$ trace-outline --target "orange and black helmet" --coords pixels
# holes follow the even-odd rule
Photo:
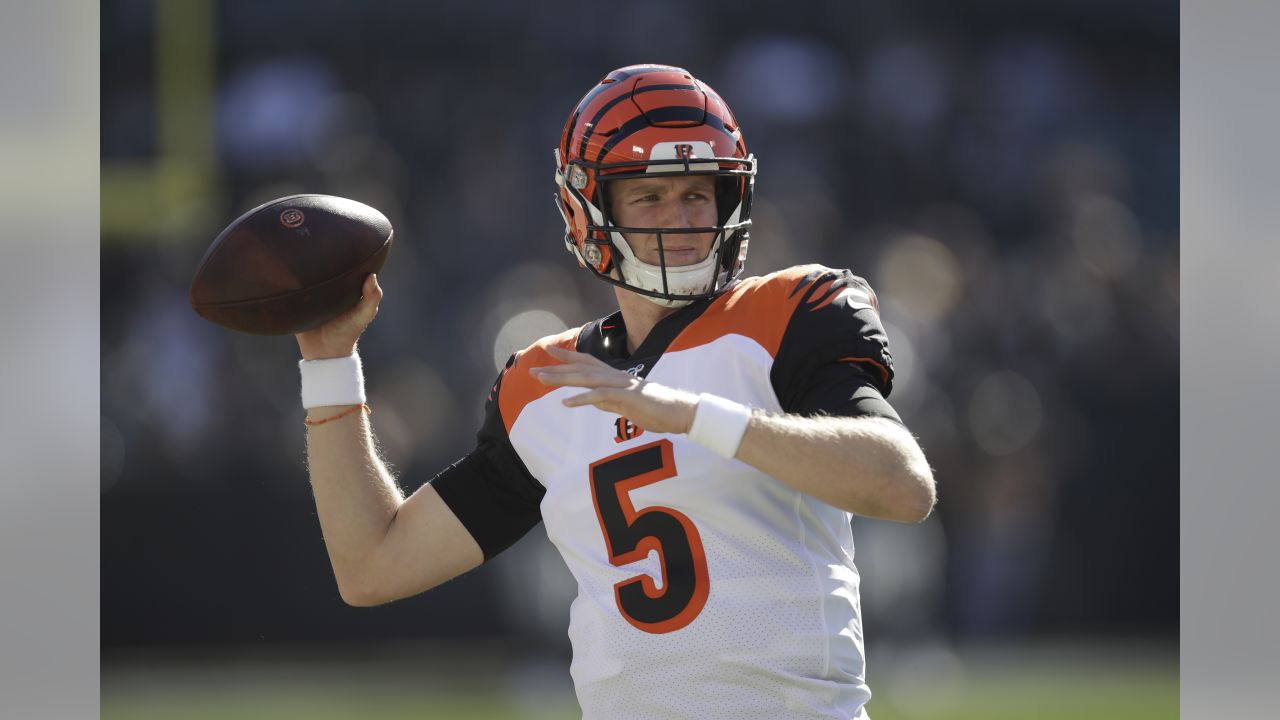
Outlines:
[[[612,71],[582,98],[568,118],[556,151],[557,205],[566,223],[565,244],[581,264],[602,279],[672,307],[712,295],[742,273],[747,251],[756,160],[749,155],[737,122],[727,105],[714,90],[681,68],[662,65],[633,65]],[[650,176],[716,175],[717,226],[706,228],[622,228],[612,221],[606,196],[608,181]],[[668,268],[663,258],[657,266],[637,260],[622,234],[626,232],[657,234],[659,257],[664,258],[661,236],[678,233],[717,233],[706,260],[693,266]]]

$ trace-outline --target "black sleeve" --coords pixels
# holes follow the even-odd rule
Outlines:
[[[901,424],[901,419],[886,399],[892,390],[893,363],[884,329],[879,318],[874,292],[866,282],[848,271],[823,268],[806,276],[792,292],[803,294],[785,330],[771,373],[773,386],[785,412],[803,415],[872,416],[885,417]]]
[[[516,542],[541,521],[540,503],[546,489],[530,473],[510,443],[500,412],[498,400],[502,379],[500,374],[486,402],[485,420],[477,436],[478,443],[475,449],[436,476],[430,483],[483,550],[485,561],[493,558]],[[508,360],[504,373],[514,365],[515,356]]]

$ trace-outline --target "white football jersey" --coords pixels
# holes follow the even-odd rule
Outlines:
[[[695,303],[664,319],[636,351],[627,357],[620,313],[538,342],[512,357],[490,396],[490,412],[478,451],[433,482],[490,558],[541,520],[579,585],[570,613],[571,673],[585,719],[862,718],[870,693],[865,678],[858,577],[848,513],[805,495],[740,461],[723,459],[681,435],[652,433],[594,407],[566,408],[560,401],[585,390],[542,385],[527,370],[556,362],[545,349],[552,345],[588,352],[657,384],[713,394],[771,412],[895,415],[882,398],[890,389],[892,365],[871,289],[859,277],[817,266],[804,266],[738,282],[712,300]]]

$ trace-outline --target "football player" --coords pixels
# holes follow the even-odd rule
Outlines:
[[[907,522],[924,520],[936,500],[932,472],[921,450],[888,401],[894,369],[872,289],[850,271],[805,264],[758,277],[741,277],[748,250],[756,160],[748,151],[735,117],[716,92],[681,68],[639,64],[612,71],[583,97],[569,117],[555,152],[556,201],[566,223],[565,246],[582,268],[615,287],[618,312],[540,341],[512,355],[490,391],[476,448],[406,500],[375,452],[355,342],[376,314],[383,293],[372,275],[356,308],[317,330],[298,335],[309,428],[309,466],[320,518],[341,594],[351,605],[376,605],[419,593],[493,558],[541,522],[579,584],[570,610],[571,672],[584,718],[863,718],[870,693],[866,680],[850,514]]]

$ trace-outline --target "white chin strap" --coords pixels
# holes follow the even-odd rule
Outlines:
[[[716,260],[726,232],[718,233],[706,257],[698,263],[682,266],[667,266],[665,289],[662,266],[642,262],[636,257],[622,233],[617,231],[610,231],[611,240],[622,256],[614,259],[614,263],[623,281],[647,291],[677,295],[698,295],[707,293],[728,281],[727,272],[718,269]],[[647,300],[664,307],[682,307],[691,303],[693,299],[668,299],[644,295]],[[598,208],[593,203],[586,203],[586,207],[597,225],[604,225],[604,219]],[[737,223],[742,208],[740,203],[725,224],[731,226]]]
[[[714,288],[717,280],[716,261],[723,234],[718,234],[706,258],[695,264],[680,266],[666,266],[666,287],[664,287],[662,266],[642,262],[634,254],[622,233],[613,230],[610,234],[614,244],[623,257],[614,259],[623,280],[644,290],[675,295],[697,295],[709,292]],[[690,303],[692,299],[666,299],[644,295],[647,300],[664,307],[682,307]]]

